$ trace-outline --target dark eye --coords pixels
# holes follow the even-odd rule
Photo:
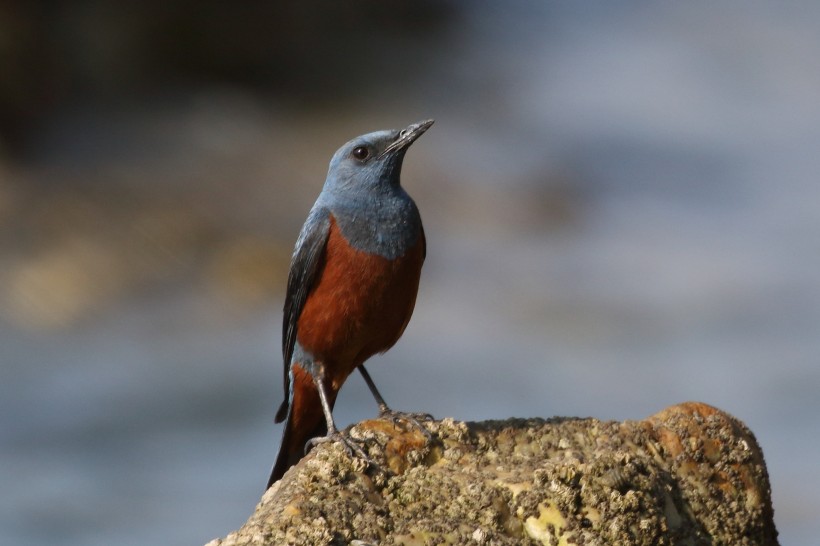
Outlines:
[[[353,149],[352,155],[357,159],[361,161],[365,160],[369,157],[370,153],[367,147],[363,146],[359,146]]]

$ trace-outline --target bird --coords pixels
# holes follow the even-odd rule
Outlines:
[[[332,412],[338,392],[349,375],[358,369],[378,404],[380,416],[396,417],[404,415],[389,408],[362,364],[373,355],[387,351],[398,341],[407,326],[415,307],[422,266],[426,256],[426,240],[419,210],[399,181],[406,150],[435,122],[431,119],[412,124],[403,129],[377,131],[354,138],[338,149],[331,159],[325,183],[299,234],[291,260],[285,299],[282,334],[285,398],[276,414],[275,423],[285,422],[280,448],[268,482],[268,489],[315,444],[325,441],[341,441],[349,452],[353,450],[366,458],[362,450],[336,428]]]

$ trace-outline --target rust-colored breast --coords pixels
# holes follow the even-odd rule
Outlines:
[[[418,242],[403,257],[391,260],[352,248],[343,236],[332,215],[323,269],[320,273],[300,315],[297,327],[297,338],[301,346],[319,360],[323,361],[333,387],[338,390],[346,377],[360,364],[375,353],[386,351],[399,339],[410,319],[415,304],[425,249],[424,235],[419,233]]]

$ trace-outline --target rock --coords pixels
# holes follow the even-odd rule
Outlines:
[[[668,408],[643,421],[607,422],[586,418],[520,419],[467,423],[447,419],[425,423],[434,438],[430,442],[414,425],[377,420],[363,422],[349,429],[352,437],[361,441],[378,467],[348,456],[339,444],[321,444],[265,493],[255,512],[241,529],[206,546],[305,544],[402,545],[448,544],[641,545],[777,545],[777,537],[770,497],[770,487],[762,453],[752,433],[734,417],[702,403],[686,403]]]

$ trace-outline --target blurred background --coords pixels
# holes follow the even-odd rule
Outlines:
[[[396,408],[470,420],[516,416],[592,416],[604,419],[641,419],[675,403],[697,399],[731,412],[749,424],[764,449],[772,481],[775,516],[783,544],[814,545],[817,537],[820,357],[820,4],[744,2],[707,3],[460,1],[229,3],[215,1],[63,2],[10,0],[0,3],[0,348],[0,543],[77,545],[200,544],[242,525],[261,495],[282,431],[272,420],[281,398],[281,310],[289,257],[300,226],[320,189],[331,153],[354,135],[434,117],[438,122],[409,152],[402,181],[423,212],[429,251],[414,318],[399,345],[368,367],[386,398]],[[336,412],[341,425],[376,415],[376,407],[359,376],[353,376],[341,393]]]

